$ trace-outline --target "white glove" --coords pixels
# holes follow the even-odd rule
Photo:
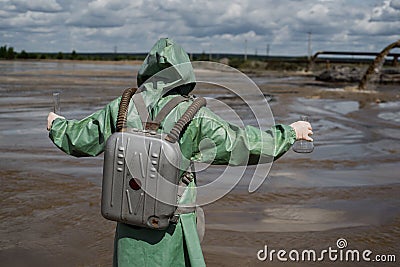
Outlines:
[[[299,140],[303,139],[309,141],[313,141],[313,139],[308,135],[312,135],[313,134],[312,129],[312,127],[310,123],[305,121],[297,121],[289,125],[295,130],[296,134],[296,139]]]

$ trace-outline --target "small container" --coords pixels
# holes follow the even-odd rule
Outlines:
[[[299,153],[311,153],[314,149],[314,147],[313,142],[305,140],[297,140],[294,144],[292,148],[294,152]],[[309,120],[308,116],[300,116],[300,120],[309,122]]]
[[[59,115],[61,114],[60,107],[60,92],[53,92],[53,99],[54,107],[53,112]]]

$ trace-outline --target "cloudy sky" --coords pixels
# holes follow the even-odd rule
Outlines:
[[[159,37],[169,37],[175,39],[190,53],[212,52],[217,53],[244,53],[246,46],[248,54],[266,55],[268,44],[270,55],[307,55],[309,31],[311,34],[311,46],[313,52],[320,50],[361,51],[379,51],[389,44],[400,39],[400,0],[240,0],[222,0],[218,1],[204,0],[69,0],[0,0],[0,45],[12,46],[17,51],[25,50],[29,52],[70,52],[74,49],[78,52],[113,52],[116,47],[118,52],[147,52]]]

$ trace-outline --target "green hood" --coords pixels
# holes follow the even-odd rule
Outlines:
[[[195,88],[195,77],[192,65],[188,55],[181,46],[180,46],[171,39],[166,38],[162,38],[156,42],[147,56],[138,72],[137,79],[137,83],[143,94],[145,101],[147,107],[152,106],[162,97],[171,91],[171,90],[180,94],[187,95]]]

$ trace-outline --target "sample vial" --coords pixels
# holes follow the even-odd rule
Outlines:
[[[53,112],[59,115],[60,115],[61,111],[60,110],[60,92],[53,92],[53,99],[54,107]]]

